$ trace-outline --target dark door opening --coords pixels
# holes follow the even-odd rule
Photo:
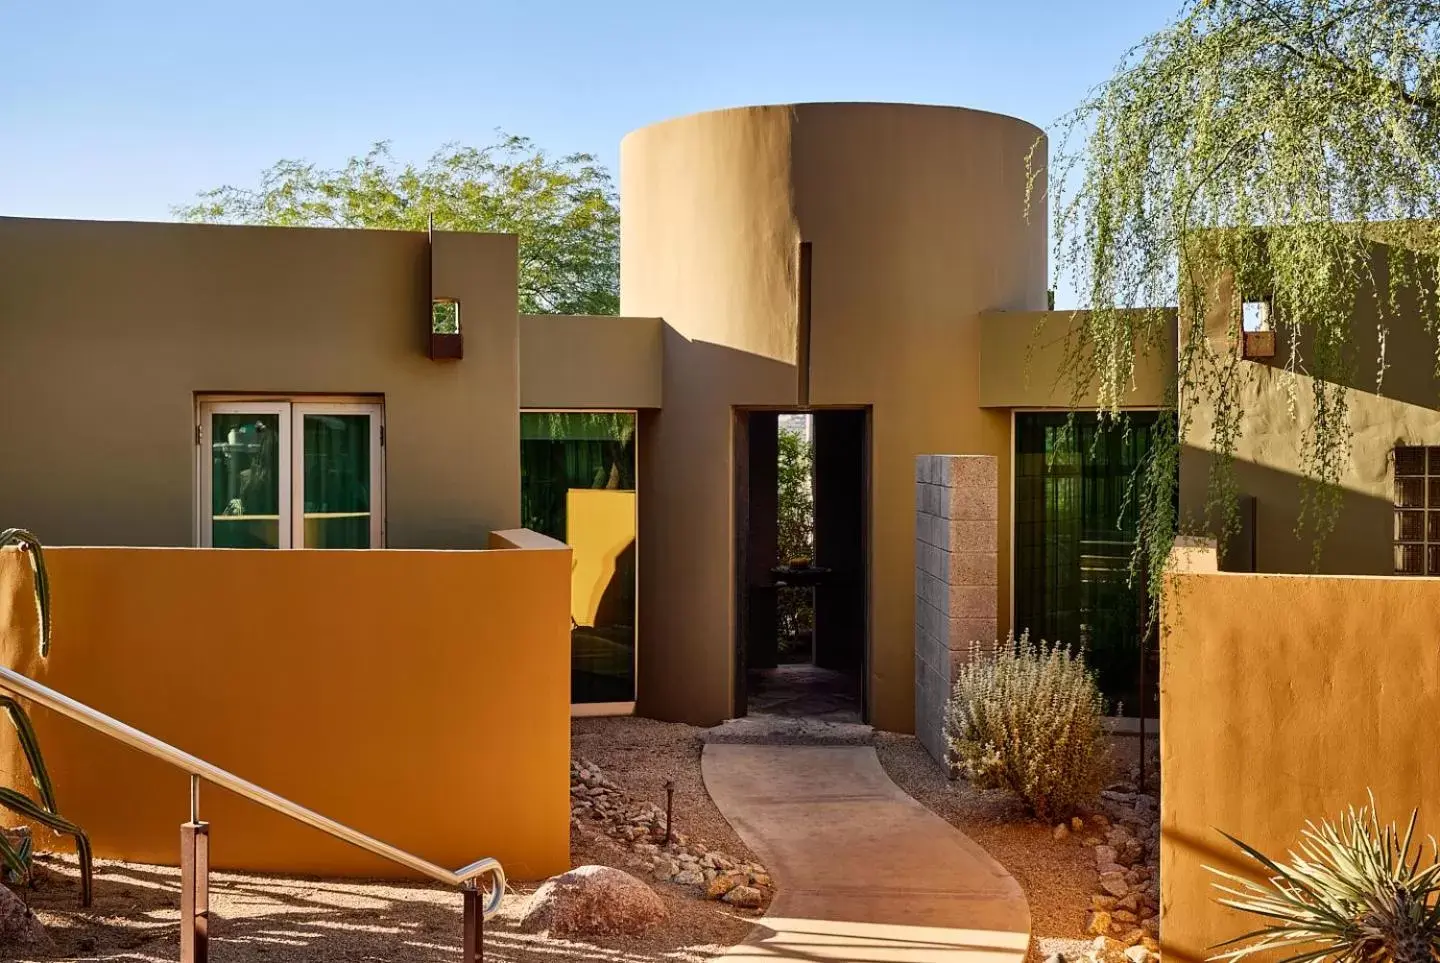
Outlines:
[[[869,638],[868,524],[869,514],[869,413],[867,409],[820,409],[800,413],[754,410],[736,412],[736,492],[737,586],[735,715],[762,714],[823,718],[832,721],[863,721],[867,714],[865,693]]]
[[[1154,719],[1157,714],[1158,653],[1144,582],[1132,578],[1130,566],[1138,534],[1131,482],[1151,447],[1161,414],[1134,410],[1120,424],[1089,412],[1016,413],[1015,418],[1015,630],[1029,629],[1031,636],[1081,647],[1112,712]]]

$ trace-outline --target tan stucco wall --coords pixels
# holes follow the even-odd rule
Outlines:
[[[1098,384],[1092,384],[1077,398],[1070,361],[1075,352],[1085,350],[1076,339],[1089,311],[1042,311],[1038,312],[995,312],[980,317],[979,394],[982,407],[1021,408],[1069,408],[1078,402],[1084,406],[1098,405]],[[1165,404],[1168,384],[1176,368],[1175,313],[1167,311],[1167,335],[1155,345],[1137,345],[1131,388],[1121,400],[1121,405],[1134,408],[1153,408]]]
[[[66,221],[0,218],[0,354],[8,370],[0,385],[0,451],[23,454],[24,470],[0,472],[0,505],[5,523],[28,526],[50,544],[185,546],[195,542],[195,395],[210,392],[380,394],[386,403],[386,532],[390,547],[482,547],[490,530],[519,523],[518,356],[515,237],[436,233],[434,274],[448,296],[461,298],[467,356],[456,362],[432,362],[427,355],[431,270],[424,233]]]
[[[663,320],[654,317],[523,315],[520,320],[520,386],[522,407],[533,409],[638,409],[662,406]]]
[[[795,357],[795,249],[800,238],[792,206],[790,151],[792,119],[787,108],[753,108],[680,118],[630,133],[621,144],[621,189],[626,210],[621,225],[621,313],[664,317],[664,408],[640,419],[638,433],[640,527],[639,626],[649,641],[640,660],[637,710],[644,715],[712,723],[731,715],[733,678],[734,580],[732,509],[732,405],[794,405],[797,400]]]
[[[50,549],[54,647],[47,661],[37,657],[28,563],[16,550],[0,551],[0,661],[52,688],[325,815],[452,869],[493,855],[517,878],[538,878],[566,869],[569,858],[569,550],[547,539],[539,549],[473,552],[254,552],[196,549]],[[62,811],[88,830],[98,856],[174,864],[179,826],[188,816],[187,776],[45,709],[33,716]],[[397,867],[213,787],[204,787],[200,814],[212,823],[213,859],[219,867],[332,875],[397,875]],[[26,771],[12,729],[0,726],[0,764],[11,775]]]
[[[696,722],[714,721],[730,714],[733,677],[734,579],[732,407],[797,405],[797,246],[812,242],[809,402],[817,406],[873,406],[871,554],[872,607],[871,720],[885,729],[913,727],[914,538],[914,457],[924,453],[994,454],[1009,477],[1009,415],[980,410],[976,378],[981,312],[1043,309],[1046,295],[1045,213],[1024,217],[1025,156],[1041,132],[1019,120],[963,109],[877,104],[804,104],[719,111],[666,122],[630,134],[622,145],[622,312],[666,319],[664,407],[641,433],[641,623],[650,640],[641,668],[641,712]],[[998,568],[1002,585],[1009,585],[1008,539],[1002,539]],[[1009,599],[998,600],[1003,629]],[[1009,525],[1007,499],[999,523]]]
[[[1363,805],[1371,789],[1386,819],[1404,820],[1419,805],[1421,835],[1440,830],[1440,771],[1433,763],[1433,748],[1440,735],[1440,580],[1222,574],[1174,576],[1167,599],[1167,621],[1161,646],[1162,898],[1165,958],[1198,961],[1209,958],[1214,944],[1256,928],[1257,922],[1214,904],[1213,877],[1203,865],[1254,873],[1218,831],[1222,830],[1279,857],[1297,842],[1306,819],[1335,818],[1349,805]]]
[[[1318,571],[1337,574],[1387,575],[1393,573],[1393,448],[1405,445],[1440,445],[1440,379],[1435,376],[1435,336],[1427,332],[1413,290],[1400,290],[1396,312],[1384,320],[1386,370],[1382,381],[1377,381],[1380,321],[1373,292],[1362,292],[1351,325],[1353,373],[1347,397],[1351,434],[1348,464],[1340,479],[1340,512],[1318,555]],[[1297,536],[1302,507],[1302,436],[1313,421],[1313,381],[1309,376],[1284,371],[1290,348],[1282,340],[1272,361],[1239,361],[1238,403],[1244,414],[1234,459],[1239,493],[1255,497],[1256,569],[1271,572],[1310,572],[1317,569],[1312,528]],[[1213,409],[1197,405],[1182,454],[1180,495],[1182,518],[1197,526],[1203,522],[1212,455]],[[1223,270],[1214,277],[1206,328],[1212,350],[1227,351],[1225,306],[1233,296],[1233,278]],[[1377,247],[1372,268],[1388,302],[1387,253]],[[1301,345],[1302,359],[1308,355],[1309,346]]]

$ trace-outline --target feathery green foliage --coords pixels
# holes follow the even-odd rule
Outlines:
[[[426,230],[432,216],[436,230],[516,234],[520,246],[519,295],[521,313],[614,314],[618,312],[618,204],[611,174],[588,153],[552,157],[527,138],[500,133],[494,144],[479,148],[450,144],[441,148],[422,166],[398,163],[386,141],[375,144],[367,154],[350,158],[341,169],[326,169],[298,160],[281,160],[262,173],[258,188],[224,186],[201,193],[197,203],[174,210],[184,220],[213,223]]]
[[[56,832],[72,836],[75,840],[81,873],[81,905],[90,906],[93,898],[93,863],[91,847],[87,834],[77,825],[60,815],[52,782],[32,723],[23,707],[12,697],[0,693],[0,705],[15,730],[40,799],[38,803],[16,789],[0,786],[0,806]],[[51,636],[49,583],[41,543],[34,535],[22,529],[14,528],[0,532],[0,548],[15,546],[28,555],[32,568],[42,656],[48,656]],[[16,846],[0,833],[0,861],[14,878],[21,880],[30,879],[32,854],[30,840]]]
[[[1395,824],[1380,825],[1372,796],[1369,805],[1343,814],[1338,827],[1327,820],[1317,826],[1308,822],[1298,849],[1284,862],[1271,859],[1253,847],[1225,834],[1269,874],[1263,885],[1210,867],[1225,882],[1214,884],[1224,894],[1219,903],[1264,919],[1265,926],[1224,943],[1215,960],[1237,960],[1261,952],[1280,963],[1305,963],[1318,958],[1357,963],[1432,963],[1440,957],[1440,855],[1431,836],[1429,860],[1415,838],[1418,810],[1414,811],[1403,836]]]
[[[1240,333],[1242,301],[1269,299],[1290,374],[1290,392],[1304,475],[1301,525],[1318,547],[1332,525],[1350,441],[1346,379],[1360,362],[1385,368],[1383,327],[1394,321],[1395,293],[1404,286],[1431,293],[1422,298],[1423,324],[1439,335],[1433,292],[1440,263],[1440,229],[1431,222],[1440,208],[1440,0],[1186,0],[1173,24],[1134,47],[1114,74],[1060,123],[1052,164],[1041,170],[1039,144],[1031,159],[1032,193],[1044,180],[1051,190],[1057,275],[1072,282],[1089,314],[1072,337],[1065,374],[1078,392],[1098,389],[1100,406],[1117,414],[1134,378],[1136,352],[1159,347],[1172,333],[1165,306],[1181,305],[1180,354],[1166,405],[1177,413],[1175,433],[1162,436],[1137,480],[1140,533],[1133,571],[1148,571],[1157,605],[1166,562],[1179,526],[1173,507],[1180,449],[1202,408],[1214,458],[1206,519],[1190,520],[1223,535],[1236,524],[1231,463],[1243,425],[1238,399],[1247,375],[1235,352],[1206,339],[1206,316],[1228,318],[1229,338]],[[1365,297],[1379,307],[1381,358],[1356,358],[1351,320]],[[1375,241],[1392,241],[1388,263],[1376,269]],[[1211,283],[1221,268],[1234,274],[1233,290]],[[1386,235],[1382,222],[1401,222]]]
[[[966,776],[979,787],[1010,790],[1043,820],[1067,816],[1078,806],[1094,798],[1112,767],[1103,721],[1103,698],[1081,655],[1060,644],[1033,643],[1026,631],[1017,641],[1012,635],[988,653],[972,642],[971,661],[959,668],[947,712],[947,737],[953,756]]]

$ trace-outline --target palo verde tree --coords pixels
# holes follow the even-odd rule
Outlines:
[[[1049,171],[1031,154],[1032,190],[1044,173],[1051,193],[1057,274],[1071,284],[1090,313],[1074,327],[1065,375],[1078,390],[1099,391],[1099,406],[1116,416],[1135,373],[1136,353],[1172,336],[1174,306],[1180,306],[1180,349],[1167,405],[1174,411],[1131,490],[1141,530],[1135,561],[1157,588],[1177,530],[1176,493],[1180,447],[1193,430],[1205,430],[1214,455],[1206,516],[1223,530],[1234,524],[1233,457],[1243,424],[1238,403],[1246,376],[1236,352],[1206,337],[1206,319],[1228,318],[1229,340],[1240,333],[1243,286],[1260,287],[1270,304],[1289,382],[1304,476],[1301,523],[1318,547],[1339,508],[1337,483],[1347,464],[1350,436],[1346,383],[1358,364],[1384,371],[1384,326],[1394,321],[1396,291],[1420,289],[1424,324],[1438,335],[1434,297],[1440,238],[1433,220],[1440,212],[1440,3],[1435,0],[1187,0],[1172,24],[1130,50],[1113,76],[1061,122]],[[1380,357],[1359,357],[1353,322],[1363,298],[1380,325]],[[1374,243],[1381,238],[1393,245],[1377,271]],[[1236,284],[1212,285],[1216,265],[1223,265]]]
[[[520,238],[519,307],[524,313],[611,314],[618,312],[618,204],[611,174],[588,153],[553,157],[526,138],[500,133],[496,142],[481,148],[446,144],[422,166],[398,163],[386,142],[377,143],[365,155],[352,157],[342,168],[326,169],[298,160],[281,160],[262,173],[256,188],[224,186],[201,193],[196,204],[174,209],[184,220],[221,223],[425,230],[431,221],[440,230],[512,233]]]

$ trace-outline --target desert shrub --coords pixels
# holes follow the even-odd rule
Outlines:
[[[1379,963],[1431,963],[1440,957],[1440,855],[1431,836],[1429,857],[1414,835],[1419,811],[1414,811],[1403,835],[1394,824],[1380,825],[1372,798],[1369,806],[1343,814],[1338,826],[1328,821],[1306,824],[1299,847],[1284,861],[1271,859],[1249,845],[1225,834],[1256,862],[1267,877],[1263,885],[1217,869],[1210,870],[1223,878],[1221,904],[1249,913],[1263,921],[1261,928],[1227,942],[1213,959],[1234,961],[1258,953],[1281,963],[1300,963],[1318,958]]]
[[[1017,641],[1012,635],[989,651],[973,643],[971,662],[959,668],[947,712],[947,736],[954,760],[973,785],[1008,790],[1018,796],[1036,816],[1046,820],[1065,816],[1097,794],[1110,770],[1109,746],[1103,727],[1103,699],[1081,656],[1063,645],[1031,642],[1027,631]]]

